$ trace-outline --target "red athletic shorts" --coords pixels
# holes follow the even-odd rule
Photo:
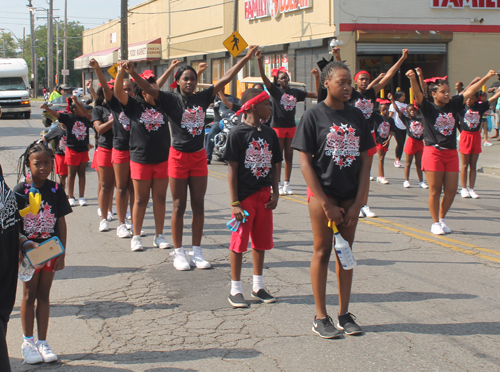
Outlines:
[[[97,146],[94,151],[94,152],[91,164],[91,168],[97,171],[98,171],[98,157],[99,149]]]
[[[57,257],[52,259],[48,261],[47,261],[41,269],[35,270],[35,273],[37,273],[41,271],[41,270],[51,272],[53,271],[53,266]]]
[[[97,154],[97,163],[98,167],[112,167],[112,149],[107,149],[99,146],[99,150]],[[96,156],[96,154],[94,154],[94,159]]]
[[[78,166],[83,163],[85,163],[89,161],[89,154],[88,150],[82,152],[78,152],[73,150],[69,148],[66,148],[65,155],[66,164],[69,166]]]
[[[208,176],[207,154],[205,149],[191,153],[178,151],[172,147],[170,149],[168,163],[168,175],[173,178],[180,179],[185,179],[189,177],[201,177]]]
[[[425,146],[423,153],[422,160],[422,171],[445,172],[459,172],[459,162],[457,150],[443,148],[440,150],[432,146]]]
[[[161,163],[153,164],[147,164],[137,163],[130,160],[130,167],[131,179],[136,180],[143,180],[162,179],[168,178],[168,160]]]
[[[422,155],[424,148],[424,144],[422,140],[416,140],[412,137],[408,137],[405,144],[404,151],[407,155],[414,155],[417,153],[421,153]]]
[[[310,202],[310,197],[315,197],[314,193],[312,191],[309,187],[308,185],[307,188],[306,192],[307,200],[308,204]],[[327,198],[332,198],[333,200],[333,198],[327,195]]]
[[[249,239],[251,236],[252,245],[252,249],[261,250],[269,250],[274,247],[273,238],[273,217],[272,210],[265,208],[265,204],[269,202],[271,193],[271,188],[267,187],[261,189],[248,197],[241,202],[241,208],[249,213],[245,223],[241,223],[238,231],[232,233],[229,249],[237,253],[242,253],[247,251]]]
[[[55,170],[54,168],[55,174],[56,174],[60,176],[67,176],[68,174],[68,169],[66,161],[64,155],[55,154]]]
[[[374,156],[377,152],[377,148],[375,145],[374,147],[367,150],[367,155],[370,156]],[[376,143],[376,137],[375,132],[371,132],[375,143]]]
[[[293,140],[296,131],[296,127],[286,128],[273,127],[273,128],[277,134],[278,138],[292,138]]]
[[[462,131],[460,135],[459,145],[459,149],[460,153],[467,155],[475,154],[479,154],[482,152],[481,141],[481,135],[480,131],[470,132],[466,131]]]
[[[130,161],[130,151],[128,150],[119,150],[113,149],[112,152],[112,158],[111,160],[113,164],[120,164],[129,163]]]
[[[376,143],[376,148],[377,152],[379,150],[383,150],[384,152],[388,152],[389,148],[388,146],[383,146],[382,144]]]

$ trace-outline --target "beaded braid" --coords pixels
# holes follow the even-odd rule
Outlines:
[[[34,153],[42,151],[47,153],[50,156],[53,166],[54,162],[54,155],[53,151],[42,142],[35,141],[29,145],[25,151],[20,157],[18,161],[17,172],[17,183],[19,183],[24,176],[25,181],[27,178],[27,170],[30,166],[29,161],[30,155]]]

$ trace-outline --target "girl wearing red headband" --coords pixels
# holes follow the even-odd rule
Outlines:
[[[249,237],[251,237],[254,268],[252,297],[266,303],[275,302],[275,298],[264,289],[262,277],[265,251],[273,248],[273,216],[272,211],[276,208],[279,196],[278,189],[278,179],[282,158],[280,146],[276,133],[269,127],[261,123],[271,117],[272,109],[269,94],[262,90],[250,88],[244,92],[241,100],[242,106],[237,114],[246,113],[242,123],[236,126],[230,131],[224,155],[224,159],[228,160],[228,176],[232,215],[239,221],[246,220],[231,236],[230,252],[231,270],[231,288],[228,300],[233,307],[247,307],[248,304],[243,297],[241,283],[241,273],[243,253],[247,251]],[[248,212],[249,216],[244,216],[244,211]],[[274,190],[271,194],[271,185]]]
[[[422,160],[422,168],[425,172],[429,185],[429,207],[433,222],[431,229],[431,233],[441,235],[452,232],[446,224],[445,217],[453,202],[458,184],[459,161],[456,146],[456,132],[458,121],[457,113],[464,108],[464,103],[480,89],[488,79],[496,75],[496,71],[490,70],[487,75],[464,91],[461,95],[450,98],[448,82],[437,77],[434,81],[430,80],[428,84],[428,98],[424,97],[414,70],[409,70],[406,74],[410,80],[416,101],[423,116],[424,132],[424,150]],[[444,197],[440,201],[442,191]]]
[[[168,164],[171,189],[173,201],[173,210],[171,222],[174,246],[175,250],[172,254],[174,261],[174,267],[178,270],[190,270],[190,263],[201,269],[206,269],[211,267],[210,263],[203,258],[201,244],[204,222],[204,201],[207,185],[208,173],[207,158],[204,146],[204,138],[205,112],[217,93],[223,89],[255,54],[257,46],[250,46],[247,55],[237,63],[219,80],[212,86],[200,92],[196,92],[197,80],[197,74],[191,66],[182,66],[175,74],[175,82],[177,93],[164,92],[152,86],[135,72],[131,64],[127,64],[127,71],[135,80],[144,92],[160,102],[160,106],[168,116],[172,131],[173,142]],[[192,230],[192,242],[193,250],[189,253],[192,259],[188,262],[183,246],[183,220],[187,202],[188,187],[190,191],[191,206],[193,211]]]
[[[285,172],[284,185],[279,184],[279,195],[294,194],[289,184],[293,165],[293,150],[291,145],[296,129],[295,119],[296,103],[303,101],[307,98],[317,98],[317,92],[307,92],[303,90],[289,87],[289,75],[284,67],[272,70],[273,84],[266,75],[262,57],[262,52],[258,51],[256,55],[258,62],[260,74],[264,83],[272,98],[273,102],[273,115],[271,125],[276,132],[278,136],[285,161]],[[281,171],[280,173],[280,181],[281,179]]]
[[[301,118],[292,146],[300,152],[301,169],[308,188],[308,203],[314,241],[314,251],[311,263],[311,279],[316,307],[316,316],[313,322],[313,332],[324,338],[341,338],[341,330],[350,335],[361,334],[361,330],[348,310],[350,298],[353,270],[345,270],[336,256],[336,269],[340,307],[336,324],[339,330],[335,328],[326,308],[326,290],[327,278],[334,234],[330,225],[334,222],[342,236],[352,248],[360,209],[363,205],[369,186],[369,169],[371,160],[366,153],[368,149],[375,147],[374,141],[362,112],[346,104],[352,92],[350,71],[343,62],[330,62],[323,69],[321,78],[328,94],[325,100],[308,109]]]
[[[376,139],[376,148],[379,159],[378,166],[378,173],[377,182],[383,184],[387,184],[390,182],[385,178],[384,171],[384,164],[385,156],[389,148],[389,143],[394,134],[396,127],[393,119],[389,115],[389,110],[390,100],[380,99],[376,99],[379,104],[380,114],[374,113],[374,131]]]

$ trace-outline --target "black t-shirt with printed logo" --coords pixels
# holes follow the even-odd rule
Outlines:
[[[271,126],[278,128],[292,128],[296,126],[295,121],[296,107],[296,103],[305,100],[307,92],[304,90],[293,88],[289,88],[285,90],[272,84],[269,93],[273,101],[273,113]]]
[[[66,128],[66,136],[67,142],[66,147],[71,149],[77,152],[81,152],[88,151],[89,137],[89,129],[92,125],[89,120],[85,117],[79,117],[72,114],[60,113],[59,116],[59,120]]]
[[[41,195],[42,200],[40,210],[35,216],[30,211],[23,219],[23,229],[24,233],[29,239],[39,243],[56,236],[59,234],[57,227],[57,219],[73,212],[70,206],[65,192],[63,187],[57,183],[50,180],[46,180],[43,186],[38,189]],[[14,188],[18,205],[20,210],[24,209],[29,204],[28,194],[31,186],[27,183],[20,183]]]
[[[463,95],[458,95],[451,98],[451,100],[443,107],[438,106],[424,98],[423,103],[420,108],[424,126],[424,144],[427,146],[434,146],[436,145],[448,149],[456,149],[456,132],[458,121],[457,113],[464,108],[464,99]]]
[[[45,140],[49,142],[53,140],[55,141],[55,154],[64,156],[65,155],[66,143],[66,132],[59,126],[57,126],[44,136]]]
[[[461,131],[474,132],[480,131],[481,127],[481,121],[483,116],[485,112],[489,110],[490,106],[489,101],[484,101],[486,102],[478,103],[472,106],[465,105],[464,109],[463,109],[458,112],[458,115]]]
[[[417,118],[412,119],[404,115],[403,116],[401,120],[405,124],[407,135],[415,140],[420,141],[424,140],[423,139],[424,129],[422,122],[422,121]]]
[[[205,122],[205,115],[207,109],[214,99],[213,94],[214,87],[212,86],[202,91],[189,96],[184,96],[180,94],[160,91],[159,97],[160,107],[167,115],[171,125],[173,141],[171,146],[178,151],[190,153],[199,151],[204,148]]]
[[[164,162],[168,160],[169,151],[171,143],[170,132],[166,115],[157,106],[153,106],[147,103],[143,106],[134,97],[129,97],[127,104],[124,108],[124,113],[130,120],[130,159],[136,163],[149,164],[156,164]]]
[[[359,183],[359,174],[361,166],[360,154],[375,146],[372,135],[366,124],[366,120],[361,111],[347,104],[341,110],[329,108],[323,101],[305,111],[302,117],[291,145],[295,149],[312,154],[312,166],[326,195],[339,200],[348,200],[356,197]]]
[[[272,186],[272,169],[275,164],[282,161],[282,154],[277,135],[272,128],[265,126],[261,126],[262,131],[258,131],[257,128],[242,123],[230,129],[227,144],[223,157],[229,161],[234,161],[238,163],[238,199],[242,201],[262,188]]]
[[[113,125],[112,129],[113,133],[113,148],[120,151],[128,151],[130,148],[130,119],[126,116],[120,103],[118,99],[113,95],[111,101],[107,103],[112,113],[113,117]]]
[[[374,124],[373,115],[376,99],[375,89],[371,88],[362,93],[354,89],[351,94],[351,98],[347,102],[348,104],[361,110],[367,122],[370,126],[370,130],[374,131]]]
[[[395,132],[396,128],[393,118],[389,117],[385,118],[382,115],[374,113],[373,115],[374,125],[375,123],[374,129],[376,137],[376,143],[380,144],[384,144],[387,140],[389,138],[390,132]]]
[[[110,109],[107,105],[101,105],[94,107],[92,114],[92,124],[95,121],[101,121],[102,123],[106,123],[114,118]],[[113,149],[113,132],[111,127],[108,131],[99,134],[98,146],[107,149]]]

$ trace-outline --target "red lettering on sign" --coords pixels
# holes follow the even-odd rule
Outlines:
[[[489,8],[495,8],[496,6],[495,2],[492,0],[486,0],[486,7]]]

